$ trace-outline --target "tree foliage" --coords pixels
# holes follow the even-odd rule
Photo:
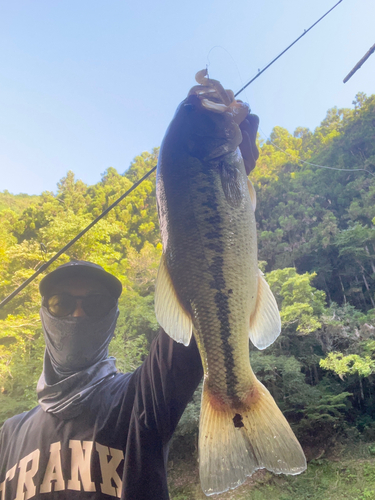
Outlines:
[[[275,127],[269,140],[260,143],[260,158],[252,176],[258,198],[257,218],[260,265],[279,305],[282,321],[282,332],[276,342],[264,351],[251,350],[251,363],[259,379],[267,386],[305,444],[317,443],[325,447],[331,438],[350,425],[370,434],[372,417],[375,413],[375,240],[375,97],[357,94],[353,109],[330,109],[320,125],[313,131],[300,127],[292,134],[280,127]],[[121,313],[109,353],[117,358],[118,369],[125,371],[134,370],[143,360],[158,329],[154,313],[154,286],[161,250],[155,199],[155,177],[151,176],[52,265],[50,270],[73,258],[97,262],[122,281],[124,289],[119,305]],[[158,151],[137,156],[127,171],[121,174],[111,167],[105,171],[100,182],[88,187],[71,172],[59,181],[56,194],[47,191],[36,197],[0,192],[0,279],[3,297],[9,294],[56,252],[156,164]],[[0,311],[0,421],[36,404],[35,387],[42,368],[44,345],[38,312],[41,303],[36,280]],[[185,413],[175,438],[181,449],[193,449],[197,431],[200,398],[197,392]]]

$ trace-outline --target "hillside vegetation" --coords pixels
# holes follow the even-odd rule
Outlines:
[[[375,97],[357,94],[353,109],[331,109],[315,132],[299,127],[293,134],[276,126],[269,140],[260,144],[260,159],[251,177],[258,196],[257,213],[260,265],[278,301],[282,320],[282,334],[274,344],[263,352],[251,349],[251,363],[258,377],[268,388],[293,427],[310,460],[321,456],[343,435],[360,442],[375,441],[375,113]],[[110,346],[111,354],[117,357],[119,370],[131,371],[142,362],[158,329],[153,310],[154,285],[161,249],[155,198],[155,176],[150,177],[51,266],[51,270],[72,258],[95,261],[120,278],[125,288],[119,304],[121,313],[115,337]],[[109,167],[97,185],[87,186],[70,172],[58,184],[57,194],[46,192],[35,198],[2,193],[0,199],[0,276],[2,297],[9,294],[156,163],[158,150],[137,156],[124,175]],[[10,416],[33,407],[36,403],[35,389],[42,367],[44,343],[38,314],[40,299],[36,280],[0,311],[0,423]],[[184,414],[173,442],[171,457],[174,463],[195,456],[199,413],[199,390]],[[319,168],[313,164],[331,168]]]
[[[18,214],[20,214],[30,205],[38,202],[39,196],[35,195],[20,194],[14,195],[5,190],[6,191],[0,192],[0,212],[6,209],[10,209]]]

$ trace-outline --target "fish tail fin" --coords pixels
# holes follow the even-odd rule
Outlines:
[[[291,428],[269,392],[256,378],[249,397],[252,400],[244,410],[236,410],[219,402],[204,383],[202,398],[202,404],[199,437],[199,456],[200,478],[203,491],[207,496],[223,492],[241,485],[256,469],[265,468],[277,474],[281,473],[294,475],[303,472],[306,468],[306,459],[301,447]]]

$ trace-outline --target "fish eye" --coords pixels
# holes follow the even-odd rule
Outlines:
[[[194,105],[190,103],[186,103],[185,105],[184,103],[184,109],[188,112],[189,112],[193,111],[194,107]]]

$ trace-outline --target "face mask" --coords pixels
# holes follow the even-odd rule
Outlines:
[[[108,346],[113,336],[119,312],[118,312],[117,304],[104,318],[98,319],[90,317],[71,317],[57,318],[51,315],[43,305],[40,311],[40,315],[42,322],[46,345],[46,349],[55,372],[59,375],[69,375],[75,372],[83,370],[102,360],[106,359],[108,355]]]

